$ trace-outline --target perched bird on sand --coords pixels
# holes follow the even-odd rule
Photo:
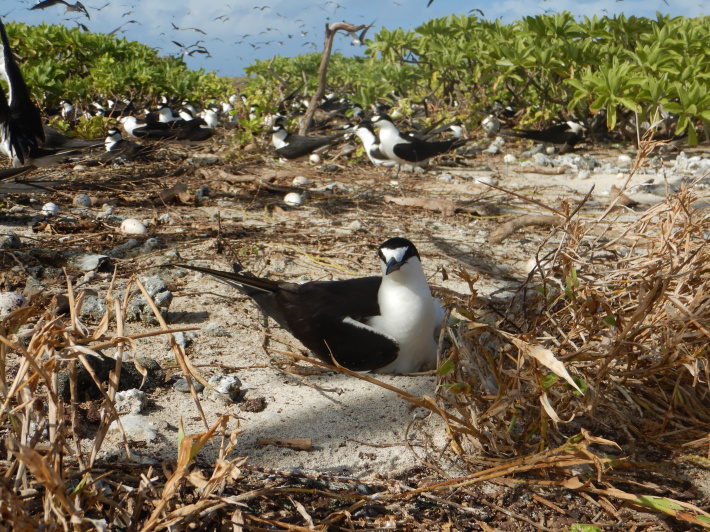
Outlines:
[[[378,253],[382,275],[336,281],[322,281],[299,284],[256,277],[248,273],[234,273],[187,265],[174,265],[207,274],[222,280],[252,298],[263,311],[299,340],[318,358],[328,363],[335,363],[355,371],[373,371],[381,373],[409,373],[431,368],[436,364],[437,344],[436,337],[443,320],[443,311],[438,301],[432,297],[417,249],[412,242],[404,238],[396,237],[388,240],[379,247]]]

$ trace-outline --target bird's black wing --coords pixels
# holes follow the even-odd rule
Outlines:
[[[422,141],[412,136],[409,142],[405,142],[393,145],[393,151],[396,156],[406,161],[415,163],[425,161],[431,158],[444,153],[463,144],[459,139],[435,142],[428,142]]]
[[[332,143],[334,139],[331,137],[310,137],[295,135],[289,135],[287,138],[287,144],[275,150],[276,154],[287,159],[294,159],[311,153],[317,149]]]
[[[35,169],[35,166],[25,166],[17,168],[12,168],[0,169],[0,181],[3,181],[7,179],[14,178],[16,179],[21,176],[26,174]]]
[[[578,137],[569,127],[567,124],[558,124],[542,130],[518,130],[503,132],[505,135],[518,137],[541,142],[546,142],[554,144],[564,144]]]
[[[82,151],[75,149],[68,149],[66,150],[43,148],[34,145],[29,148],[27,155],[26,162],[36,167],[51,167],[67,160],[68,157],[75,155],[79,155]]]
[[[328,347],[333,359],[340,365],[353,371],[373,371],[389,364],[399,356],[399,346],[395,339],[375,329],[355,320],[346,318],[338,322],[329,324],[329,331],[324,331],[323,341]]]
[[[297,285],[297,297],[285,292],[281,293],[279,297],[291,304],[300,306],[293,312],[284,313],[289,320],[289,330],[321,360],[330,363],[334,360],[340,365],[353,371],[366,371],[381,368],[395,360],[399,353],[399,346],[393,338],[365,325],[366,319],[380,314],[377,297],[382,277],[365,277],[340,281],[306,283],[302,285]]]
[[[389,159],[381,150],[379,144],[373,144],[369,151],[370,156],[373,158],[377,160],[388,161]]]
[[[258,277],[248,273],[238,273],[216,270],[208,268],[183,264],[167,265],[167,267],[177,267],[191,270],[206,274],[222,280],[234,287],[240,289],[244,287],[248,287],[266,293],[271,293],[278,292],[282,283]],[[244,292],[248,295],[252,296],[251,292]]]
[[[381,282],[381,277],[369,277],[339,281],[312,282],[301,284],[274,281],[254,276],[248,273],[234,273],[187,265],[174,265],[208,274],[222,280],[252,298],[264,312],[295,337],[317,357],[327,363],[335,361],[343,367],[356,371],[375,370],[390,363],[398,357],[399,347],[394,339],[377,331],[363,323],[368,317],[379,315],[378,293]]]
[[[202,141],[208,139],[214,134],[214,130],[207,127],[202,127],[207,125],[203,118],[196,118],[194,119],[185,121],[178,127],[174,129],[177,131],[177,139],[182,140]]]
[[[170,129],[169,127],[165,128],[159,128],[153,127],[154,124],[134,128],[131,134],[136,137],[140,138],[161,139],[176,139],[179,131]]]
[[[76,11],[79,11],[84,13],[90,21],[90,16],[86,8],[81,2],[77,1],[75,5],[70,7],[74,7]]]
[[[66,1],[62,0],[45,0],[38,3],[28,10],[44,9],[60,4],[67,6],[70,5]]]

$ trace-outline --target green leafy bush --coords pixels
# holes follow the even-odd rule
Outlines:
[[[86,102],[94,97],[148,99],[166,95],[198,101],[221,97],[234,92],[234,86],[230,79],[218,77],[215,73],[202,70],[194,71],[189,70],[181,57],[169,56],[160,57],[154,48],[136,42],[99,33],[85,33],[78,28],[70,28],[60,25],[47,25],[31,26],[21,23],[13,22],[6,25],[11,46],[21,66],[24,77],[35,99],[43,105],[54,106],[62,97]]]
[[[349,89],[356,95],[351,99],[365,106],[394,94],[410,101],[426,100],[438,118],[451,114],[451,106],[457,106],[464,121],[478,121],[495,99],[525,110],[523,122],[543,122],[575,114],[583,119],[606,109],[608,128],[616,127],[619,113],[637,112],[642,120],[651,120],[658,109],[680,115],[676,133],[688,132],[690,144],[697,142],[695,125],[710,126],[710,68],[710,17],[671,17],[657,13],[655,19],[622,15],[576,19],[568,12],[551,15],[528,16],[508,25],[463,14],[430,20],[413,30],[381,29],[367,44],[367,57],[349,58],[334,54],[329,76],[330,87]],[[297,86],[305,73],[311,91],[315,88],[320,55],[310,54],[290,59],[277,57],[272,64],[273,71]],[[247,69],[255,84],[274,84],[266,62],[257,61]]]

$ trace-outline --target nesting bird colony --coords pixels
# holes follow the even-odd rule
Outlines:
[[[354,90],[274,76],[271,90],[253,94],[238,82],[219,85],[222,93],[191,99],[185,94],[99,94],[74,101],[66,94],[37,99],[16,42],[1,23],[3,93],[0,97],[0,146],[6,163],[0,170],[0,520],[7,529],[354,530],[699,530],[709,527],[710,306],[708,158],[701,119],[682,132],[682,116],[661,109],[655,120],[622,113],[612,129],[607,114],[568,113],[558,119],[530,120],[540,109],[492,100],[474,116],[432,94],[423,99],[388,91],[366,106]],[[364,41],[370,25],[339,23],[327,27]],[[89,17],[83,4],[43,1],[35,8],[63,7]]]

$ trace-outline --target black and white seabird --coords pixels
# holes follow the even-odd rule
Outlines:
[[[147,146],[143,146],[122,138],[120,131],[114,127],[108,130],[105,142],[106,152],[99,157],[100,163],[107,163],[132,160],[146,155],[150,152],[151,148]]]
[[[72,150],[62,150],[62,148],[76,148],[80,142],[70,143],[68,138],[62,136],[52,130],[48,131],[42,123],[40,112],[31,99],[30,93],[9,44],[9,40],[4,25],[0,19],[0,75],[9,85],[9,98],[6,99],[4,92],[0,89],[0,150],[8,156],[14,167],[41,167],[52,166],[79,152]],[[82,147],[96,145],[91,142]]]
[[[206,140],[213,136],[214,130],[204,119],[198,118],[187,120],[179,119],[166,122],[160,121],[154,121],[140,120],[133,116],[127,116],[119,120],[129,135],[138,138],[144,138],[189,141],[201,141]]]
[[[285,159],[295,159],[312,153],[320,148],[324,148],[333,144],[347,132],[342,132],[326,137],[311,137],[294,134],[290,134],[281,124],[278,123],[272,127],[272,143],[275,148],[275,153]]]
[[[466,139],[453,139],[441,141],[428,142],[407,133],[402,133],[398,130],[389,116],[385,114],[374,115],[371,120],[374,125],[379,128],[380,149],[382,153],[392,160],[402,165],[424,165],[432,158],[462,146],[466,143]]]
[[[83,112],[75,107],[68,99],[64,99],[60,101],[61,109],[61,115],[64,120],[69,123],[74,123],[80,120],[83,116]]]
[[[37,145],[45,140],[41,116],[39,110],[32,102],[28,88],[23,78],[19,67],[15,60],[3,22],[0,19],[0,42],[2,46],[0,62],[0,75],[7,83],[9,87],[9,98],[5,99],[5,95],[0,89],[0,148],[12,161],[14,166],[23,166],[30,157],[46,155],[38,150]]]
[[[78,1],[74,4],[70,4],[63,0],[43,0],[32,7],[28,10],[45,9],[57,5],[61,5],[65,6],[65,13],[70,11],[74,12],[83,13],[90,20],[89,14],[85,7],[82,3]]]
[[[492,114],[490,114],[481,121],[481,127],[485,132],[487,137],[492,137],[496,135],[500,131],[501,127],[501,122],[497,117]]]
[[[337,281],[321,281],[298,284],[256,277],[248,273],[234,273],[187,265],[176,266],[201,272],[215,277],[238,289],[253,299],[262,310],[299,340],[318,358],[328,363],[336,363],[350,370],[384,373],[410,373],[433,367],[436,361],[437,346],[436,333],[443,321],[443,311],[438,301],[432,297],[416,247],[408,239],[396,237],[383,242],[378,251],[382,275]]]
[[[585,127],[577,122],[572,121],[568,121],[563,123],[552,126],[542,130],[522,130],[502,131],[501,133],[505,135],[528,139],[544,143],[557,144],[563,145],[559,152],[563,153],[569,151],[579,142],[583,139],[584,135]]]
[[[218,111],[209,108],[203,110],[200,114],[199,118],[203,119],[207,127],[214,129],[219,123],[219,118]]]
[[[177,135],[172,130],[169,124],[153,120],[149,121],[139,119],[134,116],[124,116],[119,119],[119,121],[128,135],[137,138],[152,138],[156,139],[173,138]]]
[[[397,164],[396,162],[389,159],[380,149],[380,144],[371,122],[367,121],[362,121],[354,130],[354,132],[362,142],[366,153],[370,161],[377,166],[393,166]]]
[[[369,29],[373,26],[375,21],[368,25],[361,31],[359,35],[352,31],[347,32],[352,37],[351,46],[363,46],[364,42],[365,36]]]

